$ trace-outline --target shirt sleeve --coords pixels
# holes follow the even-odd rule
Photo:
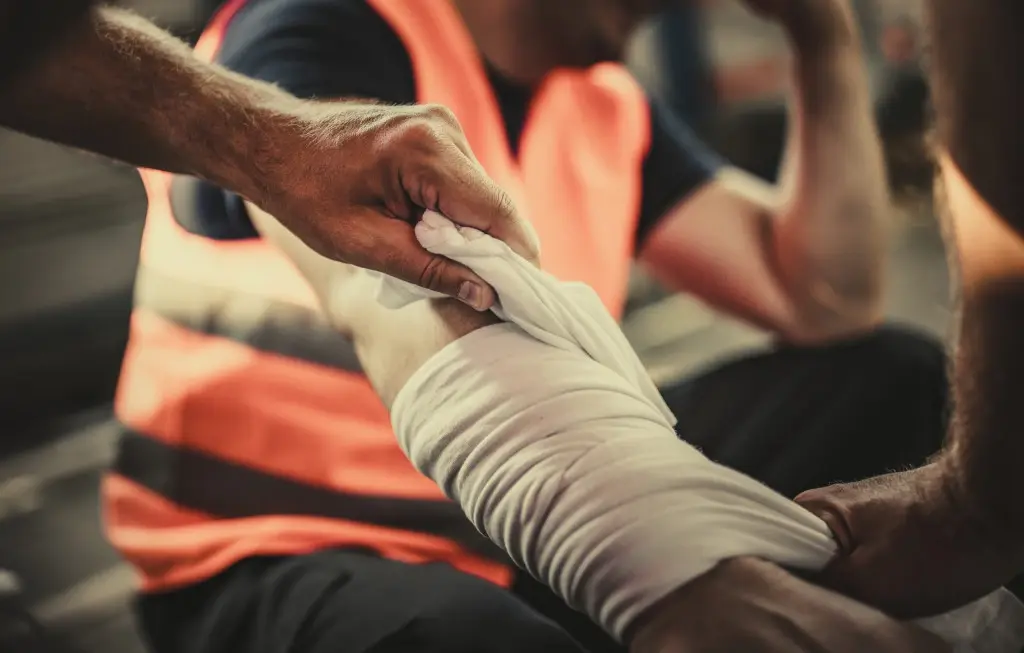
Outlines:
[[[636,247],[641,247],[650,233],[658,223],[670,210],[691,193],[709,181],[724,164],[721,158],[703,143],[686,124],[674,116],[671,109],[652,99],[650,103],[651,119],[651,144],[642,168],[642,186],[641,207],[636,236]]]
[[[217,59],[220,64],[243,75],[272,83],[299,97],[312,99],[363,98],[396,104],[410,104],[416,101],[415,84],[411,61],[402,42],[382,17],[377,14],[365,0],[250,0],[229,23]],[[216,225],[216,229],[205,229],[212,237],[237,239],[258,236],[246,213],[243,200],[233,193],[210,187],[197,192],[220,194],[223,213],[216,202],[205,202],[203,221],[207,226]]]
[[[229,25],[218,59],[221,64],[247,76],[274,83],[299,97],[316,98],[362,97],[392,103],[407,104],[415,102],[415,85],[411,62],[403,44],[387,23],[363,0],[251,0]]]

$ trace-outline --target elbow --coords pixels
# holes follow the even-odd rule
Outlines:
[[[879,284],[871,284],[870,288],[854,293],[842,292],[835,286],[819,279],[812,283],[800,293],[802,298],[794,302],[793,318],[780,331],[784,340],[793,344],[807,346],[818,346],[855,338],[868,334],[880,326],[884,320],[883,293]]]
[[[883,246],[833,251],[821,256],[808,256],[806,250],[802,250],[805,255],[789,257],[790,265],[781,265],[779,272],[789,308],[785,328],[781,329],[783,337],[794,344],[818,345],[855,338],[870,332],[881,324],[884,318],[885,255]]]
[[[882,211],[866,210],[863,206],[845,213],[849,219],[832,221],[816,228],[773,229],[775,270],[788,301],[791,319],[783,335],[789,340],[803,344],[820,344],[852,338],[869,332],[881,324],[884,317],[884,299],[889,237],[887,225],[877,217]]]

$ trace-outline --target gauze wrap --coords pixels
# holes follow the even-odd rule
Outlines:
[[[818,570],[837,552],[828,527],[817,517],[751,478],[713,463],[674,435],[675,420],[615,321],[589,286],[558,281],[514,254],[505,244],[473,229],[460,229],[441,216],[428,212],[415,231],[424,248],[467,265],[496,289],[500,302],[494,311],[505,323],[480,329],[448,345],[414,373],[393,402],[392,421],[398,440],[413,463],[461,505],[472,522],[520,565],[619,639],[639,614],[673,590],[711,569],[721,560],[738,556],[757,556],[787,567]],[[961,609],[920,622],[966,653],[1016,652],[1024,642],[1024,607],[1004,589]],[[378,299],[395,308],[436,294],[382,275]]]

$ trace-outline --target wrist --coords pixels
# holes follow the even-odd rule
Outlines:
[[[870,115],[870,88],[857,29],[844,0],[795,0],[802,9],[794,9],[790,17],[783,21],[793,49],[794,99],[801,106],[800,116],[810,124],[834,124],[837,117],[842,117],[840,137],[856,137],[861,144],[876,144],[877,136],[864,130],[870,130],[870,121],[861,118]],[[804,7],[805,2],[813,2],[813,7]],[[878,166],[882,162],[879,153]]]
[[[217,107],[216,111],[200,111],[199,119],[218,114],[223,118],[214,129],[216,134],[208,138],[197,138],[192,144],[199,149],[195,152],[193,174],[239,195],[258,206],[264,206],[267,199],[275,194],[282,169],[293,161],[290,148],[301,139],[302,119],[302,102],[272,86],[240,79],[228,89],[220,88],[212,91],[207,102]],[[200,134],[213,130],[208,123],[193,132]]]
[[[783,28],[800,61],[810,58],[817,58],[830,53],[847,51],[858,47],[859,33],[848,0],[793,0],[790,12],[780,18]]]
[[[199,175],[259,206],[263,207],[268,196],[272,194],[274,171],[279,166],[275,164],[275,157],[279,162],[285,152],[278,150],[275,155],[274,143],[287,142],[282,136],[285,132],[287,119],[278,112],[257,105],[245,108],[246,120],[237,124],[229,138],[223,140],[223,148],[216,157],[211,157]]]

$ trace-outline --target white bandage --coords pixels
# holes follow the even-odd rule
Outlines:
[[[822,567],[836,551],[826,526],[811,514],[749,478],[709,462],[696,449],[678,440],[663,418],[630,383],[580,353],[554,349],[508,324],[484,328],[450,345],[418,371],[399,394],[392,411],[395,430],[410,459],[466,511],[472,522],[507,552],[516,563],[550,585],[557,593],[619,637],[645,608],[729,556],[753,555],[800,567]]]
[[[512,323],[484,328],[447,346],[414,374],[396,398],[391,415],[398,439],[413,463],[461,505],[473,523],[523,567],[620,639],[643,610],[728,557],[756,556],[794,568],[821,569],[836,551],[828,529],[818,518],[754,480],[713,463],[674,436],[671,417],[629,345],[592,291],[575,284],[562,284],[516,257],[501,243],[473,231],[460,232],[439,216],[432,216],[416,230],[424,247],[470,266],[499,292],[501,316]],[[1002,592],[927,624],[966,652],[997,653],[1024,643],[1024,618],[1019,604]],[[385,278],[380,295],[391,306],[421,297],[417,290]]]

